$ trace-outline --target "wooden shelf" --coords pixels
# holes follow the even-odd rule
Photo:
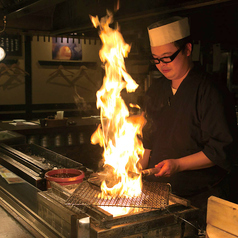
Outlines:
[[[9,65],[16,64],[18,61],[18,59],[5,59],[0,62],[3,63],[7,65]]]
[[[97,63],[95,62],[91,62],[75,61],[60,61],[56,60],[48,61],[41,60],[39,61],[38,61],[40,65],[45,66],[61,66],[59,65],[66,66],[81,66],[83,65],[89,67],[96,67],[97,65]]]

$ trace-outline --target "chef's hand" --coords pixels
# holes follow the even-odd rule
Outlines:
[[[179,171],[179,165],[178,160],[174,159],[166,159],[168,160],[164,160],[156,165],[155,166],[156,168],[160,168],[159,172],[156,174],[154,175],[157,177],[163,176],[165,177],[169,177],[173,174]]]
[[[154,175],[156,176],[164,176],[168,177],[175,173],[188,170],[194,170],[207,168],[211,167],[215,165],[202,151],[195,153],[187,156],[176,159],[171,159],[165,160],[154,166],[160,171]]]

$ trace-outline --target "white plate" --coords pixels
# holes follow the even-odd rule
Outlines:
[[[21,119],[15,119],[12,121],[16,123],[19,122],[25,122],[27,120]]]

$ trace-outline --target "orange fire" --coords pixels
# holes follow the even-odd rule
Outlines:
[[[109,172],[109,177],[113,179],[113,182],[107,182],[111,179],[107,178],[102,184],[101,189],[104,195],[137,196],[141,193],[142,181],[138,168],[138,161],[144,150],[141,140],[137,137],[142,137],[142,129],[145,122],[143,115],[139,115],[129,116],[129,111],[124,101],[121,96],[121,92],[124,88],[129,92],[133,92],[137,89],[138,85],[126,71],[124,59],[130,51],[130,45],[126,44],[119,30],[108,27],[113,21],[113,15],[108,12],[106,16],[99,21],[98,17],[90,17],[95,27],[100,27],[100,31],[99,35],[102,41],[103,45],[99,53],[100,59],[104,63],[105,71],[102,88],[97,93],[97,108],[100,108],[101,124],[94,133],[91,138],[92,144],[100,144],[104,149],[103,157],[104,159],[104,166]]]

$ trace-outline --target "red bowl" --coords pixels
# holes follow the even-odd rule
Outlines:
[[[51,187],[50,186],[50,181],[53,181],[58,183],[61,185],[68,185],[80,183],[82,182],[85,175],[83,171],[75,169],[71,169],[63,168],[64,169],[59,169],[48,171],[45,175],[45,177],[47,181],[47,188]]]

